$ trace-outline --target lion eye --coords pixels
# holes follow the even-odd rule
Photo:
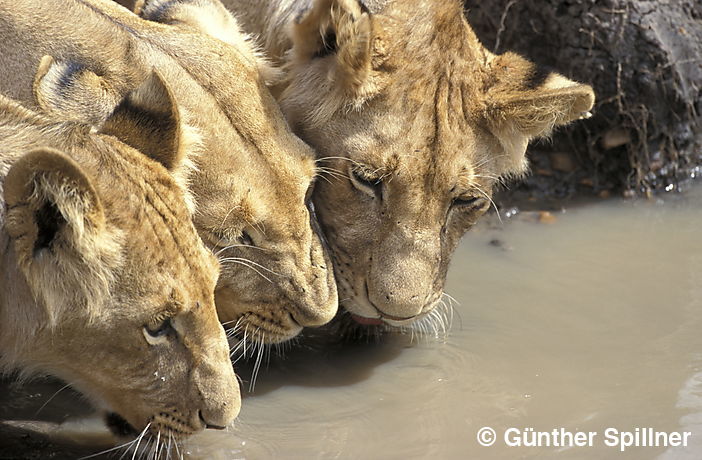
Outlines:
[[[351,181],[354,186],[361,191],[374,197],[380,195],[382,185],[382,181],[381,177],[374,177],[367,172],[358,168],[351,168],[350,175]]]
[[[172,320],[169,318],[163,321],[154,328],[147,325],[143,328],[145,339],[146,337],[147,342],[153,345],[165,342],[167,338],[170,333],[175,331],[173,327]]]
[[[253,239],[247,231],[243,230],[237,235],[235,231],[224,231],[215,229],[211,229],[207,235],[209,241],[216,246],[220,248],[231,248],[245,246],[255,246]]]
[[[482,204],[484,198],[476,197],[460,197],[453,200],[452,206],[456,207],[465,208],[475,208]]]

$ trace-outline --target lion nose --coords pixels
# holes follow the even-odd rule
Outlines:
[[[334,295],[329,297],[323,305],[308,303],[294,309],[291,313],[292,319],[302,327],[317,327],[328,323],[336,314],[338,306],[338,299],[335,291]]]
[[[379,244],[382,256],[376,256],[371,259],[371,265],[367,275],[366,290],[367,298],[380,313],[389,319],[398,318],[402,320],[410,319],[422,313],[429,300],[436,294],[435,280],[437,280],[441,258],[440,238],[432,230],[413,229],[404,225],[397,225],[386,239]]]
[[[366,285],[368,299],[381,315],[388,319],[403,320],[411,318],[422,313],[432,290],[431,284],[426,281],[432,279],[430,266],[424,269],[420,263],[410,267],[400,266],[401,270],[389,270],[384,273],[379,273],[369,278]]]
[[[230,425],[237,416],[241,405],[241,397],[238,382],[229,358],[229,352],[225,340],[223,344],[209,347],[209,356],[193,369],[192,374],[194,395],[200,402],[197,407],[198,415],[193,414],[193,418],[198,417],[205,427],[219,429]],[[225,334],[222,328],[222,339]]]
[[[422,294],[386,291],[387,292],[375,292],[371,291],[368,296],[369,300],[378,311],[384,318],[398,321],[407,320],[413,318],[421,313],[425,305],[425,299],[426,295]]]
[[[219,407],[211,407],[207,403],[198,410],[198,416],[200,421],[204,427],[210,429],[223,430],[232,423],[238,413],[238,409],[239,405],[230,401],[228,402],[223,402],[217,405]]]
[[[326,264],[320,267],[315,267],[317,271],[312,280],[307,281],[303,287],[298,287],[299,296],[290,311],[291,316],[298,325],[302,327],[316,327],[324,325],[331,321],[336,314],[338,309],[338,295],[336,287],[336,282],[333,276],[333,270],[327,268]]]
[[[209,423],[205,418],[202,413],[202,411],[198,411],[199,417],[207,429],[211,429],[222,430],[226,429],[226,426],[217,425]]]

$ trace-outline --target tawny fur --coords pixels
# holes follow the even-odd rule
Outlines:
[[[283,82],[275,88],[281,108],[297,134],[314,148],[325,166],[344,175],[319,184],[314,195],[317,213],[330,245],[342,306],[358,316],[386,319],[389,324],[400,325],[424,316],[440,302],[450,257],[461,236],[489,207],[494,185],[506,177],[523,175],[527,170],[526,147],[531,139],[548,135],[552,129],[586,115],[594,103],[593,89],[559,75],[540,72],[531,62],[511,52],[496,56],[482,46],[464,17],[462,1],[452,0],[223,0],[246,32],[256,36],[264,50],[283,70]]]
[[[90,398],[98,407],[119,414],[138,431],[148,428],[155,435],[180,438],[204,428],[200,415],[213,425],[227,425],[236,417],[240,404],[238,386],[229,358],[227,340],[216,315],[214,293],[218,272],[217,261],[199,239],[185,204],[183,192],[163,166],[111,136],[102,134],[81,123],[51,121],[0,95],[0,297],[0,372],[18,371],[24,377],[38,373],[58,376]],[[155,329],[168,317],[175,328],[157,344],[150,344],[145,327]]]
[[[221,320],[248,332],[248,338],[274,343],[294,337],[303,327],[325,324],[337,311],[337,293],[329,259],[313,226],[304,200],[317,172],[312,150],[292,134],[266,84],[276,76],[239,31],[233,18],[219,18],[217,10],[198,16],[199,24],[212,22],[226,31],[213,38],[177,22],[177,14],[188,14],[196,6],[207,8],[218,3],[166,1],[141,2],[139,7],[144,15],[157,10],[164,24],[143,20],[109,0],[59,0],[48,3],[35,0],[21,0],[0,6],[0,21],[8,26],[0,27],[0,90],[28,104],[34,100],[33,91],[45,110],[102,127],[104,116],[122,105],[124,117],[113,117],[110,132],[128,142],[123,130],[130,125],[128,94],[143,82],[151,68],[156,70],[168,84],[191,129],[199,134],[200,154],[196,156],[188,187],[195,201],[194,223],[203,240],[223,262],[217,290],[217,306]],[[55,62],[53,67],[35,82],[35,74],[46,54]],[[164,129],[154,129],[155,136]]]

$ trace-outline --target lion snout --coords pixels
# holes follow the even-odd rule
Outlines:
[[[366,285],[368,300],[383,318],[399,321],[411,319],[423,313],[428,301],[432,298],[434,293],[433,282],[435,278],[434,268],[431,264],[416,260],[396,260],[391,264],[374,264]]]
[[[231,365],[222,365],[203,362],[193,371],[194,389],[199,398],[193,398],[197,405],[195,411],[197,415],[197,422],[204,428],[215,427],[219,428],[229,426],[239,414],[241,403],[241,399],[239,385]]]

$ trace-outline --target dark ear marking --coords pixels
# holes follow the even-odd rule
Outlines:
[[[37,237],[35,243],[33,252],[35,256],[43,249],[50,249],[52,243],[55,239],[57,233],[66,223],[64,218],[54,203],[50,201],[46,201],[40,208],[35,211],[34,215],[37,226]]]
[[[80,250],[84,249],[82,235],[101,231],[105,225],[105,216],[100,199],[89,178],[76,162],[59,151],[44,147],[26,153],[13,164],[7,174],[3,191],[8,210],[4,228],[14,242],[15,250],[20,260],[28,262],[47,249],[50,254],[70,248]]]
[[[296,24],[300,24],[305,18],[311,9],[313,7],[309,6],[305,6],[298,12],[294,19],[294,23]]]
[[[333,29],[329,29],[323,38],[322,43],[322,48],[317,51],[313,56],[313,58],[321,58],[337,53],[337,40],[336,33]]]
[[[112,134],[143,153],[147,154],[170,170],[177,166],[177,162],[170,154],[170,150],[162,151],[159,147],[165,145],[169,147],[170,135],[179,128],[175,119],[165,114],[139,105],[129,98],[125,98],[116,108],[112,116],[105,124],[101,132]],[[128,125],[134,131],[125,134],[118,129],[113,129],[113,124],[123,128]],[[134,133],[139,135],[132,135]]]
[[[134,12],[143,18],[150,21],[168,24],[173,9],[183,3],[187,3],[189,2],[169,1],[162,1],[144,0],[136,2]]]
[[[99,126],[120,98],[113,86],[103,77],[83,64],[75,61],[56,61],[51,55],[44,55],[40,61],[32,87],[35,100],[38,106],[45,112],[57,115],[61,118]]]
[[[85,67],[75,62],[67,62],[64,68],[64,72],[59,75],[58,80],[59,87],[59,91],[64,91],[73,84],[74,79],[76,74],[86,70]]]
[[[358,1],[361,12],[366,14],[371,15],[372,13],[366,4],[361,0]]]
[[[182,163],[185,153],[181,143],[182,128],[179,110],[172,92],[158,72],[153,71],[138,88],[134,89],[122,99],[109,117],[105,121],[99,132],[114,136],[123,142],[160,163],[169,171],[173,171]]]
[[[554,73],[553,69],[547,66],[537,66],[535,65],[525,79],[523,83],[526,90],[533,90],[538,88],[544,85],[549,76]]]

